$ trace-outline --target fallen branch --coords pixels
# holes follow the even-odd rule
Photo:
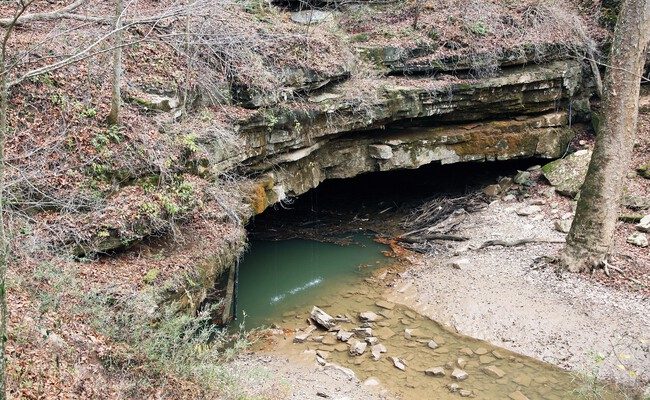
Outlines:
[[[0,26],[5,28],[11,25],[21,25],[28,22],[39,21],[57,20],[62,18],[65,15],[75,10],[84,4],[88,0],[77,0],[71,4],[55,11],[49,12],[25,14],[22,15],[18,18],[4,18],[0,19]]]
[[[408,237],[402,236],[395,239],[400,242],[411,243],[420,243],[425,242],[431,240],[436,240],[459,241],[466,241],[470,239],[462,236],[451,235],[447,234],[430,234],[426,235]]]
[[[484,242],[475,249],[480,249],[492,246],[496,246],[513,247],[533,243],[565,243],[565,239],[551,239],[529,238],[525,238],[512,241],[502,240],[489,240]]]

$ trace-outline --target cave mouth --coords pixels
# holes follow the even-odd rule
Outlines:
[[[327,239],[329,231],[337,237],[348,231],[354,232],[358,230],[354,223],[373,219],[380,224],[385,224],[388,216],[398,217],[394,213],[403,215],[426,201],[436,197],[446,197],[461,196],[480,191],[486,186],[497,182],[502,177],[513,176],[519,171],[548,162],[548,160],[532,159],[485,162],[471,162],[442,165],[436,164],[425,165],[419,168],[366,173],[352,178],[326,180],[318,186],[299,196],[271,207],[261,214],[256,216],[247,227],[250,237],[255,239],[276,240],[307,236],[312,239]],[[392,230],[370,229],[376,233],[384,233],[390,236]]]
[[[235,305],[235,326],[244,323],[245,329],[286,322],[287,316],[298,314],[314,304],[328,304],[332,294],[351,290],[378,268],[395,263],[386,253],[391,249],[377,237],[389,238],[398,235],[402,219],[414,208],[432,198],[444,196],[461,196],[479,191],[485,186],[496,182],[501,177],[511,175],[538,163],[531,159],[515,161],[424,166],[418,169],[370,173],[347,179],[329,180],[299,197],[270,208],[256,217],[248,226],[250,245],[238,269]]]

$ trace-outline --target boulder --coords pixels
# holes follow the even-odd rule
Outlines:
[[[639,223],[635,226],[638,231],[647,233],[650,232],[650,215],[645,215],[647,216],[642,217]]]
[[[633,233],[627,237],[627,243],[640,247],[648,247],[649,243],[648,239],[646,234],[641,232],[635,232]]]
[[[580,150],[569,155],[564,158],[553,161],[547,164],[542,167],[542,173],[559,194],[574,198],[578,193],[584,181],[586,175],[592,152],[588,150]]]
[[[518,171],[518,172],[513,179],[513,182],[520,185],[529,184],[530,184],[531,174],[530,172],[526,171]]]
[[[434,340],[430,340],[429,342],[428,340],[427,346],[432,349],[435,349],[439,347],[439,345]]]
[[[310,315],[311,319],[324,328],[329,330],[335,327],[336,323],[335,319],[318,307],[314,306],[311,311]]]
[[[309,10],[296,11],[291,13],[291,20],[296,23],[306,25],[317,24],[329,20],[333,19],[333,13],[329,11],[325,11],[309,9]]]

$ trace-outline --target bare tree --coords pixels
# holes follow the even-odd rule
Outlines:
[[[571,271],[576,272],[606,265],[616,226],[626,173],[631,157],[637,129],[638,106],[640,89],[639,81],[642,74],[650,33],[650,0],[626,0],[622,5],[615,30],[607,75],[604,86],[604,104],[602,110],[602,123],[599,129],[587,176],[581,190],[581,196],[577,205],[576,215],[560,258],[561,264]]]
[[[116,12],[114,30],[115,30],[114,41],[113,61],[112,80],[112,86],[111,109],[106,121],[111,125],[115,125],[120,123],[121,93],[120,87],[122,72],[122,29],[121,31],[123,12],[123,0],[115,0],[116,4]]]

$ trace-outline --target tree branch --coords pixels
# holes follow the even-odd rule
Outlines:
[[[39,13],[25,14],[16,19],[12,18],[4,18],[0,19],[0,27],[8,27],[14,25],[20,25],[28,22],[39,21],[44,21],[60,19],[63,16],[75,10],[84,4],[88,0],[77,0],[71,4],[56,11]]]

